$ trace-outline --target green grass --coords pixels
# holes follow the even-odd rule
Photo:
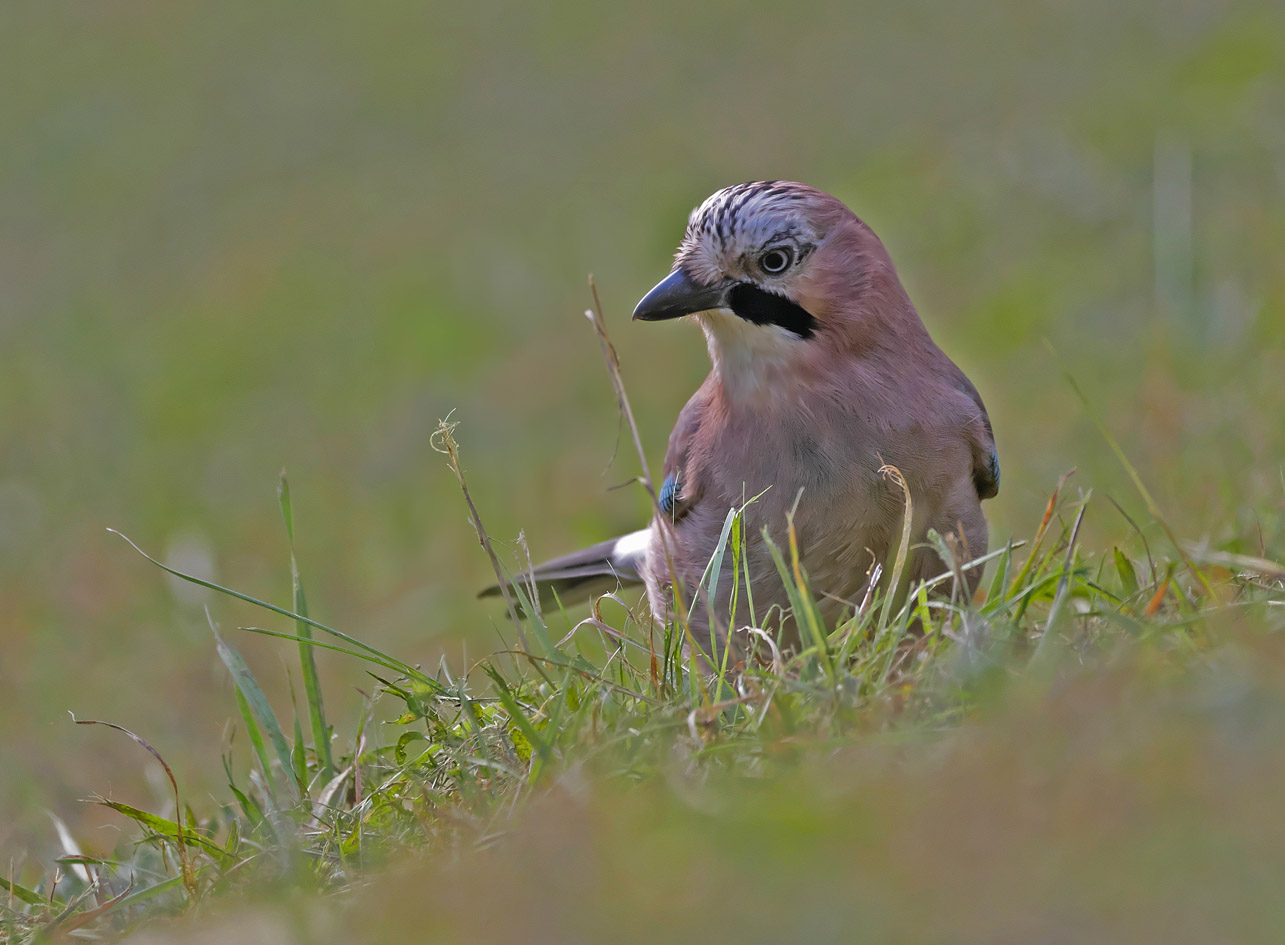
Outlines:
[[[194,795],[221,791],[222,768],[202,746],[219,742],[232,697],[196,594],[153,580],[104,528],[121,527],[164,560],[281,604],[290,561],[269,482],[290,470],[310,615],[425,666],[491,651],[495,638],[472,593],[491,578],[485,556],[461,552],[466,528],[452,477],[427,444],[436,419],[456,410],[468,434],[469,483],[495,537],[508,541],[524,529],[537,559],[638,527],[649,505],[643,492],[611,488],[636,473],[622,464],[607,471],[617,420],[594,340],[582,322],[585,272],[598,275],[608,318],[617,322],[666,269],[688,209],[718,186],[752,177],[801,178],[837,194],[881,234],[932,334],[977,383],[993,416],[1006,484],[988,511],[996,541],[1026,535],[1061,472],[1149,522],[1126,474],[1058,374],[1047,337],[1133,460],[1176,534],[1244,555],[1279,547],[1280,457],[1285,454],[1285,284],[1278,89],[1285,87],[1285,22],[1275,0],[1173,6],[1160,0],[1044,6],[999,0],[968,10],[905,2],[702,5],[663,0],[645,9],[577,4],[434,7],[392,0],[370,14],[339,0],[321,0],[288,17],[246,0],[159,9],[145,0],[115,6],[8,3],[0,20],[0,150],[9,155],[0,192],[0,349],[13,353],[0,377],[0,738],[21,764],[0,765],[0,846],[49,854],[51,808],[90,849],[111,841],[109,822],[79,800],[105,783],[138,805],[152,803],[154,789],[113,745],[68,721],[67,710],[149,732]],[[622,326],[613,332],[630,383],[642,442],[653,459],[708,364],[700,334],[681,325]],[[323,650],[327,725],[361,711],[357,664]],[[281,715],[290,701],[275,640],[242,640],[239,647]],[[1083,522],[1087,546],[1108,549],[1127,525],[1105,508]]]
[[[113,860],[75,916],[127,895],[74,934],[105,937],[145,916],[181,915],[152,938],[505,939],[717,938],[966,941],[1272,939],[1280,740],[1279,582],[1264,573],[1285,558],[1285,200],[1281,200],[1285,19],[1279,0],[867,3],[437,4],[324,0],[283,11],[246,0],[189,3],[0,4],[0,351],[0,876],[9,931],[25,936],[87,890],[79,874]],[[1015,540],[1002,590],[951,615],[933,607],[934,630],[910,662],[896,664],[897,601],[872,600],[861,625],[807,628],[813,661],[754,668],[744,692],[734,665],[703,685],[672,655],[677,642],[604,602],[600,627],[548,614],[547,638],[473,598],[493,570],[472,539],[454,475],[430,445],[438,416],[457,418],[470,491],[506,566],[553,555],[639,526],[651,504],[643,489],[614,489],[643,470],[612,456],[618,415],[584,311],[584,272],[595,272],[613,326],[666,269],[688,209],[717,187],[758,176],[802,179],[837,194],[880,233],[931,333],[979,386],[994,420],[1005,488],[987,507],[994,549]],[[658,458],[674,418],[709,366],[699,333],[684,326],[623,325],[613,331],[646,454]],[[121,528],[161,562],[277,606],[277,613],[160,574],[105,528]],[[377,790],[405,764],[440,744],[412,776],[442,790],[393,804]],[[182,825],[197,894],[184,887],[177,827],[135,825],[126,808]],[[72,712],[132,730],[166,760],[180,794],[143,747]],[[1054,484],[1072,466],[1041,542],[1034,541]],[[255,855],[238,868],[196,839]],[[317,824],[303,814],[345,770]],[[271,495],[284,466],[294,493]]]
[[[225,759],[226,794],[212,802],[187,799],[162,755],[138,734],[121,730],[161,764],[173,793],[163,813],[103,798],[130,826],[108,858],[68,852],[54,863],[29,863],[4,880],[3,940],[111,939],[141,928],[147,942],[251,934],[264,922],[277,940],[510,940],[524,929],[541,940],[652,941],[657,927],[690,941],[730,927],[747,941],[834,940],[871,935],[898,941],[1060,940],[1185,941],[1188,933],[1256,941],[1285,918],[1274,888],[1285,851],[1255,833],[1264,801],[1285,780],[1285,753],[1269,737],[1285,730],[1285,671],[1277,637],[1285,627],[1285,567],[1261,557],[1165,543],[1136,530],[1103,554],[1078,542],[1085,515],[1117,512],[1063,477],[1031,537],[989,553],[981,592],[967,600],[949,547],[929,533],[950,569],[933,582],[896,593],[909,544],[902,542],[874,593],[834,627],[821,622],[791,529],[774,553],[804,642],[784,655],[769,635],[746,628],[753,597],[731,613],[747,655],[692,652],[681,619],[659,627],[612,594],[583,619],[538,610],[522,583],[509,584],[510,640],[478,663],[425,670],[308,616],[293,547],[294,516],[284,475],[278,492],[290,544],[293,604],[283,608],[167,566],[133,545],[166,573],[292,622],[293,631],[210,626],[212,643],[233,681],[240,722]],[[280,719],[237,646],[247,632],[297,643],[303,702]],[[363,663],[371,684],[359,718],[341,732],[328,726],[313,652],[323,648]],[[467,489],[453,422],[440,422],[437,437],[498,576],[507,577]],[[745,551],[744,509],[730,509],[722,546],[702,583],[708,592],[726,554],[737,569]],[[405,884],[424,876],[433,907],[423,925]],[[1166,880],[1205,885],[1191,902]],[[543,875],[521,873],[530,858]]]

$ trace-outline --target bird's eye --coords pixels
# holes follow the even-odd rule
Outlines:
[[[759,259],[759,265],[763,272],[770,274],[778,274],[785,271],[791,264],[793,260],[791,250],[784,248],[777,248],[766,251]]]

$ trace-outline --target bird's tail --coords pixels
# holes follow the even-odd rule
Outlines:
[[[557,600],[569,607],[621,587],[642,583],[641,568],[650,540],[650,529],[643,529],[545,562],[515,576],[514,582],[526,588],[534,581],[541,606],[553,604]],[[479,597],[498,596],[501,592],[499,585],[492,585],[479,593]]]

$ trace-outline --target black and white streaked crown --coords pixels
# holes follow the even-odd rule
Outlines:
[[[684,238],[685,245],[716,240],[720,250],[739,245],[755,245],[777,238],[785,239],[801,236],[799,214],[788,212],[817,193],[813,188],[794,182],[770,180],[741,183],[724,188],[714,193],[692,211]]]

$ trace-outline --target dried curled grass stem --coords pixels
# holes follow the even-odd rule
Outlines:
[[[902,473],[897,467],[886,462],[877,470],[883,478],[894,483],[902,492],[904,499],[904,507],[901,537],[891,569],[889,582],[884,598],[880,624],[886,627],[897,599],[901,596],[901,586],[907,563],[912,535],[914,506],[911,493]]]

